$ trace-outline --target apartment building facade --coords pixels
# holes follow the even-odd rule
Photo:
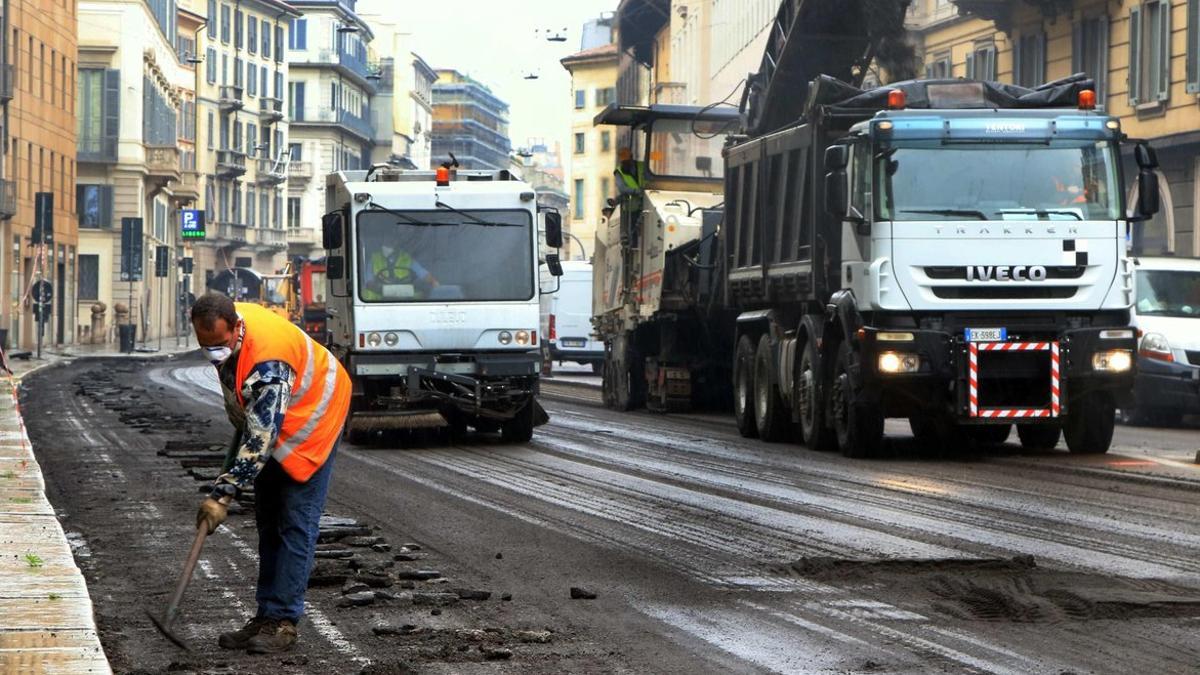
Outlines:
[[[74,187],[76,171],[76,95],[77,45],[75,0],[7,0],[3,5],[0,75],[0,105],[5,113],[0,121],[4,137],[0,159],[0,239],[6,252],[0,256],[0,294],[7,300],[0,304],[0,330],[5,348],[33,349],[37,341],[37,323],[33,311],[32,282],[39,278],[50,282],[53,294],[43,330],[44,344],[73,344],[76,333],[76,284],[79,246]],[[41,249],[32,241],[37,193],[52,194],[53,243]]]
[[[294,256],[321,255],[320,220],[325,211],[325,176],[337,170],[366,168],[370,162],[374,136],[370,121],[370,101],[379,89],[380,76],[377,64],[368,57],[368,46],[375,36],[368,24],[357,12],[355,0],[295,0],[291,3],[301,14],[292,20],[286,52],[290,70],[288,89],[288,117],[291,122],[290,159],[301,170],[293,172],[287,194],[285,209],[290,254]]]
[[[510,164],[511,141],[509,137],[508,104],[492,93],[490,89],[470,76],[453,69],[437,70],[438,79],[433,86],[433,129],[432,146],[433,164],[441,164],[453,152],[464,169],[497,170],[507,169]]]
[[[927,77],[972,77],[1033,86],[1083,71],[1097,81],[1098,104],[1120,118],[1123,130],[1131,137],[1149,139],[1160,160],[1159,182],[1163,207],[1155,219],[1136,226],[1135,237],[1146,252],[1164,252],[1186,256],[1200,255],[1200,175],[1200,0],[1065,0],[1053,3],[998,3],[979,0],[915,0],[909,18],[911,31],[921,52]]]
[[[611,43],[578,52],[561,60],[562,66],[571,73],[571,143],[569,147],[567,171],[569,175],[569,212],[564,214],[566,229],[575,237],[568,237],[564,253],[566,259],[589,258],[594,252],[595,232],[604,219],[602,211],[607,207],[607,200],[617,194],[614,175],[617,153],[617,133],[613,127],[593,127],[594,117],[608,105],[615,102],[618,64],[618,47]]]

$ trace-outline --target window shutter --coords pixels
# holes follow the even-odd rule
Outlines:
[[[77,213],[77,221],[80,226],[85,226],[85,221],[86,211],[84,207],[86,201],[84,193],[87,187],[86,185],[76,183],[75,201]]]
[[[1035,38],[1036,56],[1036,80],[1035,85],[1039,86],[1045,83],[1047,79],[1047,66],[1046,59],[1047,37],[1044,31],[1038,34]]]
[[[1087,19],[1082,18],[1073,24],[1072,29],[1072,55],[1071,70],[1072,74],[1086,72],[1086,66],[1083,53],[1084,45],[1084,28],[1087,23]],[[1085,73],[1091,77],[1095,78],[1099,76],[1094,73]]]
[[[975,61],[976,63],[976,56],[973,51],[966,56],[966,79],[977,79],[976,74]]]
[[[1141,62],[1141,12],[1140,7],[1135,6],[1130,9],[1129,30],[1129,54],[1128,85],[1128,99],[1131,107],[1138,105],[1141,101],[1140,96],[1141,76],[1140,72]]]
[[[104,140],[104,146],[102,152],[115,158],[117,140],[119,136],[120,122],[120,71],[115,69],[105,69],[103,110],[104,114],[103,132]]]
[[[111,228],[113,224],[114,198],[114,188],[110,185],[104,185],[99,187],[99,204],[100,208],[99,217],[99,226],[105,228]]]
[[[1027,36],[1022,36],[1017,39],[1011,41],[1012,46],[1013,64],[1013,75],[1012,79],[1014,84],[1020,86],[1027,86],[1028,84],[1024,79],[1023,66],[1025,65],[1023,56],[1026,48],[1027,40]]]
[[[1106,99],[1109,61],[1109,42],[1110,20],[1106,14],[1097,18],[1097,68],[1099,72],[1093,75],[1096,85],[1097,102],[1103,104]]]
[[[1171,5],[1169,1],[1160,1],[1160,12],[1161,22],[1158,37],[1158,45],[1160,52],[1160,62],[1159,85],[1156,100],[1163,101],[1169,100],[1170,90],[1171,37],[1171,25],[1170,21]]]

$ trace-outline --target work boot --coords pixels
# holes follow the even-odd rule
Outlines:
[[[255,617],[248,622],[244,627],[238,630],[223,633],[219,635],[218,643],[221,648],[235,650],[247,649],[250,638],[258,634],[265,623],[270,620],[262,617]]]
[[[260,629],[258,633],[254,635],[248,640],[247,651],[252,654],[264,654],[284,652],[292,648],[298,637],[295,625],[291,620],[268,620]]]

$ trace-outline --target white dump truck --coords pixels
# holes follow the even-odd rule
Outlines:
[[[543,230],[550,250],[561,248],[561,215],[539,210],[534,189],[506,171],[411,171],[378,165],[370,170],[336,172],[327,177],[327,211],[322,223],[329,289],[328,299],[330,347],[352,376],[353,396],[347,431],[353,439],[376,429],[442,427],[461,432],[468,426],[484,432],[500,431],[505,441],[528,441],[535,427],[548,419],[537,400],[541,360],[539,338],[539,230]],[[544,263],[551,274],[562,274],[557,254],[549,254]]]

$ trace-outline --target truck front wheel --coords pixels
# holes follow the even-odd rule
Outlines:
[[[1113,436],[1115,420],[1115,405],[1112,397],[1103,391],[1072,401],[1071,411],[1065,422],[1063,431],[1068,449],[1072,454],[1103,454],[1108,452]]]
[[[754,391],[754,374],[755,346],[749,336],[743,335],[739,340],[736,347],[733,371],[734,387],[734,410],[736,425],[741,435],[746,438],[753,438],[757,436],[758,432],[753,409]]]
[[[844,341],[839,347],[838,357],[832,389],[832,414],[839,447],[844,456],[852,458],[866,458],[878,455],[882,445],[884,419],[878,408],[869,408],[860,404],[850,376],[853,355],[849,343]]]

